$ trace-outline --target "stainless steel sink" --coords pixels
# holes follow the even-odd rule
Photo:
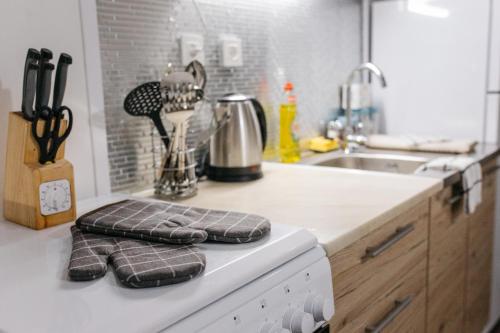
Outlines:
[[[343,168],[356,169],[374,171],[407,174],[413,173],[417,168],[429,160],[428,159],[421,157],[386,154],[367,154],[356,153],[352,154],[335,156],[325,160],[313,164],[320,166],[325,166]]]

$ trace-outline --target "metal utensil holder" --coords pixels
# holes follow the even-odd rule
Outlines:
[[[173,72],[170,65],[160,85],[163,103],[163,109],[169,122],[174,125],[173,132],[169,134],[171,139],[168,149],[163,148],[160,144],[161,162],[157,163],[155,154],[158,149],[153,148],[153,163],[155,167],[155,195],[161,198],[176,200],[194,196],[197,192],[197,167],[195,154],[196,148],[187,148],[187,132],[188,122],[197,107],[198,112],[205,101],[203,88],[206,77],[202,74],[203,80],[195,80],[197,76],[184,72]],[[228,114],[220,114],[214,111],[215,131],[227,122]],[[201,139],[197,147],[207,142],[209,137]],[[152,130],[152,143],[155,148],[155,135]],[[201,175],[203,170],[198,170]]]
[[[196,164],[194,154],[195,148],[182,150],[180,149],[164,157],[161,167],[159,169],[159,176],[155,181],[155,195],[162,198],[173,200],[178,200],[194,196],[197,192],[197,186],[198,180],[195,171]],[[184,163],[180,162],[184,159]]]
[[[204,104],[212,114],[209,127],[204,135],[198,138],[196,143],[191,142],[191,148],[183,149],[177,149],[176,155],[185,154],[185,161],[191,161],[184,166],[183,170],[187,172],[188,181],[184,180],[179,182],[172,176],[172,172],[181,170],[177,167],[171,168],[166,162],[171,153],[166,150],[160,136],[157,132],[152,124],[150,132],[151,137],[153,165],[154,171],[154,183],[155,195],[160,198],[172,200],[179,200],[194,196],[197,192],[197,187],[198,179],[196,170],[200,161],[198,154],[203,153],[211,137],[227,123],[230,117],[229,113],[216,115],[209,103],[205,99]],[[171,130],[169,130],[172,140],[175,136],[175,125]]]
[[[187,148],[187,131],[188,121],[195,109],[195,104],[203,98],[203,90],[194,84],[194,78],[190,73],[184,72],[166,73],[166,76],[161,83],[162,96],[164,105],[164,109],[170,122],[174,124],[174,128],[171,137],[170,144],[163,159],[159,175],[155,182],[155,194],[159,197],[173,200],[191,197],[195,195],[197,191],[197,179],[195,170],[196,166],[194,151],[196,150]]]

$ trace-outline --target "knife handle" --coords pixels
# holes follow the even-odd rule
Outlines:
[[[53,102],[53,111],[57,113],[61,106],[65,91],[67,76],[68,67],[72,62],[72,58],[69,54],[61,53],[58,61],[57,66],[54,85]]]
[[[40,59],[40,53],[37,49],[29,48],[27,54],[25,62],[23,81],[23,87],[22,108],[23,114],[26,119],[32,120],[34,115],[33,106],[35,94],[36,86],[36,76],[39,68],[38,66],[38,62]]]
[[[39,110],[44,106],[47,106],[50,95],[50,91],[51,73],[54,67],[50,62],[53,56],[51,51],[43,47],[40,52],[39,72],[38,73],[37,84],[36,109]],[[48,84],[47,83],[47,78],[49,79]]]
[[[54,69],[54,65],[50,63],[47,63],[43,64],[44,68],[42,71],[41,83],[40,98],[40,108],[42,108],[46,106],[48,106],[49,96],[50,98],[52,72]],[[45,119],[46,115],[42,115]]]
[[[22,112],[24,116],[27,120],[32,120],[34,116],[34,112],[33,108],[35,95],[36,85],[36,78],[38,70],[38,65],[31,62],[28,66],[24,79],[23,91],[22,108]]]
[[[28,71],[30,64],[37,64],[40,59],[40,53],[37,49],[29,48],[26,57],[24,71],[24,77],[23,84],[26,83]]]

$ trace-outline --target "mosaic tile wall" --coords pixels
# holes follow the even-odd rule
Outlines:
[[[148,119],[131,117],[124,112],[122,104],[127,93],[136,86],[147,81],[158,80],[169,62],[177,69],[181,69],[179,37],[182,33],[196,33],[204,36],[205,61],[208,77],[206,93],[209,100],[192,120],[189,133],[191,146],[196,146],[201,137],[206,138],[211,107],[219,96],[229,92],[237,92],[257,96],[266,109],[269,131],[269,147],[278,146],[278,109],[284,82],[289,80],[295,84],[299,113],[298,120],[301,136],[317,135],[322,129],[324,121],[338,104],[337,88],[361,59],[361,5],[359,0],[194,0],[97,0],[98,17],[102,60],[108,142],[112,190],[117,191],[131,191],[152,186],[154,177],[153,163],[158,160],[159,141],[151,138],[152,127]],[[218,54],[219,36],[223,33],[235,34],[243,41],[243,66],[231,69],[220,67]],[[272,157],[272,149],[267,154]]]

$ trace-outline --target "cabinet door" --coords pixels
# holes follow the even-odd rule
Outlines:
[[[413,265],[400,279],[393,281],[389,288],[385,288],[378,292],[371,302],[367,301],[353,313],[353,318],[343,323],[344,326],[339,330],[335,329],[339,326],[332,327],[332,332],[347,333],[361,333],[378,332],[391,333],[414,332],[425,332],[425,328],[426,290],[425,286],[426,268],[426,260],[421,256],[421,260]]]
[[[473,215],[470,216],[467,225],[467,262],[466,277],[465,300],[465,332],[470,333],[481,332],[487,323],[489,315],[492,269],[492,253],[493,241],[496,181],[496,163],[493,161],[483,167],[483,199],[481,204]]]
[[[392,318],[385,330],[397,332],[399,328],[405,327],[409,331],[422,332],[425,328],[425,288],[427,249],[427,231],[429,216],[429,205],[427,200],[418,204],[344,249],[330,257],[336,308],[335,313],[330,323],[332,332],[363,333],[369,327],[377,327]],[[409,298],[411,299],[408,304],[401,305],[400,302]]]
[[[430,211],[429,242],[428,312],[427,321],[427,332],[463,332],[465,275],[466,251],[466,237],[467,217],[463,211],[463,200],[459,194],[453,192],[452,186],[446,188],[431,199]]]

